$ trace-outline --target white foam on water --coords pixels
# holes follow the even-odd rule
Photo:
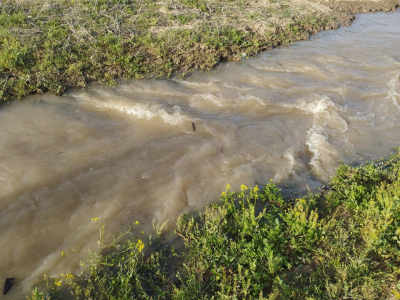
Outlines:
[[[400,97],[400,93],[397,91],[400,80],[400,72],[395,72],[393,76],[387,85],[389,86],[389,90],[388,90],[386,99],[391,100],[392,103],[399,109],[400,109],[399,100],[398,100]]]
[[[156,117],[160,118],[165,122],[173,125],[177,125],[181,124],[185,121],[187,121],[187,117],[181,114],[180,112],[176,111],[172,113],[168,112],[159,105],[152,104],[151,105],[140,103],[133,104],[121,103],[115,104],[117,103],[104,103],[102,104],[97,104],[97,107],[103,107],[109,109],[116,110],[126,114],[135,116],[141,119],[145,119],[149,120]]]
[[[316,174],[327,180],[333,172],[332,168],[326,166],[332,166],[339,160],[343,158],[342,150],[329,141],[334,138],[336,140],[338,139],[345,143],[349,146],[350,143],[346,137],[346,133],[348,130],[348,125],[344,118],[340,115],[345,111],[339,105],[334,103],[329,97],[325,95],[321,96],[315,95],[313,100],[309,101],[302,100],[290,106],[293,106],[303,111],[304,113],[313,115],[313,123],[310,129],[308,130],[306,144],[312,155],[309,163]]]
[[[261,106],[265,106],[266,104],[264,100],[258,97],[250,95],[246,95],[244,96],[240,95],[236,95],[236,97],[230,97],[224,96],[217,94],[196,94],[190,98],[189,102],[191,107],[201,109],[206,108],[210,108],[210,104],[216,108],[235,108],[240,109],[244,108],[249,111],[254,110],[258,110]]]
[[[230,84],[225,82],[224,84],[223,82],[223,86],[227,88],[241,91],[251,91],[252,89],[251,87],[247,87],[242,84],[235,84],[237,85]]]
[[[254,65],[253,66],[253,67],[260,70],[265,71],[280,73],[304,73],[313,69],[313,67],[309,66],[303,66],[299,65],[299,66],[294,65],[290,65],[287,67],[286,65],[262,67]]]
[[[298,155],[297,150],[295,146],[292,146],[287,149],[282,155],[282,168],[275,174],[273,178],[275,182],[280,182],[285,178],[289,176],[294,176],[298,179],[298,175],[296,172],[297,169],[301,169],[301,164],[298,160]]]
[[[314,124],[307,133],[308,138],[306,144],[313,155],[310,161],[310,165],[312,166],[314,171],[316,175],[321,176],[324,180],[328,180],[328,176],[332,174],[327,168],[328,165],[333,163],[339,160],[340,156],[340,150],[329,143],[329,136],[322,126]]]
[[[179,106],[175,106],[171,107],[171,111],[167,111],[162,105],[158,104],[154,104],[140,103],[132,101],[124,100],[110,100],[104,101],[93,99],[84,100],[97,108],[109,110],[118,112],[126,115],[133,116],[140,119],[150,120],[154,118],[160,118],[164,122],[171,125],[181,125],[186,122],[189,122],[189,118],[183,114]]]
[[[387,62],[391,64],[393,64],[400,65],[400,61],[399,61],[392,57],[387,55],[385,55],[383,56],[386,61]]]

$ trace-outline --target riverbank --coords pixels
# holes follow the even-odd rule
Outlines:
[[[196,69],[207,70],[224,61],[241,59],[275,47],[308,38],[310,34],[351,24],[357,12],[392,11],[400,4],[400,0],[378,1],[329,1],[285,0],[255,1],[173,0],[166,2],[148,0],[134,1],[117,1],[101,0],[95,2],[83,0],[63,1],[31,1],[5,0],[0,7],[0,99],[6,101],[30,94],[49,92],[61,95],[67,88],[84,88],[89,82],[101,82],[114,86],[119,78],[133,78],[168,77],[172,75],[184,76]]]
[[[174,233],[165,232],[164,225],[155,225],[155,235],[145,240],[132,236],[126,243],[115,241],[99,255],[92,253],[86,263],[87,271],[80,275],[64,274],[60,277],[46,278],[46,284],[53,288],[47,297],[36,289],[31,299],[57,299],[62,295],[71,294],[73,299],[307,299],[400,299],[399,271],[400,261],[400,176],[400,155],[396,154],[385,160],[367,163],[356,167],[341,165],[331,181],[329,189],[299,199],[283,198],[279,189],[272,181],[263,188],[242,186],[239,192],[231,192],[229,186],[221,195],[220,201],[210,205],[202,212],[181,215],[177,222]],[[103,243],[104,232],[100,231],[100,244]]]

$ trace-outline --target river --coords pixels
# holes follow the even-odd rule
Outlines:
[[[291,193],[305,190],[306,186],[315,191],[330,179],[340,162],[351,164],[381,157],[400,145],[400,10],[395,12],[360,15],[351,27],[316,34],[310,40],[279,48],[239,62],[230,62],[208,73],[197,73],[187,79],[155,80],[121,83],[116,89],[92,84],[86,92],[72,92],[60,97],[49,94],[31,96],[2,107],[0,113],[0,278],[16,277],[15,285],[5,299],[24,299],[34,282],[43,278],[43,274],[56,275],[68,272],[76,273],[84,269],[78,262],[84,260],[87,249],[97,250],[99,224],[106,224],[106,232],[117,234],[138,221],[133,230],[150,234],[152,220],[173,220],[180,212],[203,208],[208,201],[215,201],[228,183],[236,190],[243,184],[250,186],[265,183],[272,179]],[[60,253],[69,252],[69,256]]]

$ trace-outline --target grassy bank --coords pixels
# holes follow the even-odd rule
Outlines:
[[[48,92],[61,94],[68,88],[84,88],[89,82],[96,81],[114,85],[119,78],[167,77],[174,73],[184,75],[195,69],[208,69],[225,60],[237,60],[281,44],[288,44],[300,39],[305,39],[312,33],[326,29],[336,28],[341,24],[347,24],[354,18],[345,7],[349,6],[355,12],[366,9],[365,1],[335,2],[275,0],[171,0],[165,1],[143,0],[27,0],[3,0],[0,6],[0,101],[18,98],[28,94]],[[393,9],[397,5],[391,0],[368,2],[373,4],[370,10]],[[362,3],[360,7],[353,5]]]
[[[61,295],[68,295],[73,299],[319,299],[400,299],[400,155],[398,154],[385,160],[352,167],[344,165],[338,168],[328,190],[299,199],[283,198],[275,184],[271,182],[262,189],[242,187],[239,192],[231,192],[228,187],[217,203],[211,204],[202,212],[183,215],[178,219],[174,233],[166,233],[158,225],[155,236],[143,242],[135,236],[121,244],[115,243],[104,250],[101,255],[92,254],[87,263],[87,271],[79,276],[69,274],[48,280],[52,291],[46,296],[55,300]],[[36,289],[31,299],[48,299]]]
[[[249,55],[276,45],[290,43],[316,28],[334,25],[328,17],[318,18],[311,16],[307,9],[293,6],[286,0],[264,4],[254,1],[255,7],[249,7],[249,1],[213,0],[192,1],[188,0],[177,0],[161,2],[150,0],[72,0],[20,1],[12,0],[4,2],[0,9],[0,99],[7,100],[33,93],[50,92],[60,94],[68,87],[84,87],[88,82],[99,81],[113,85],[118,78],[134,78],[170,76],[174,72],[179,71],[183,74],[195,69],[208,69],[225,60],[241,58],[243,53]],[[255,22],[266,22],[258,32],[253,32],[248,24]]]

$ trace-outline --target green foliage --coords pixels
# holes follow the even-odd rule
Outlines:
[[[157,234],[153,242],[147,241],[143,253],[138,251],[136,239],[107,250],[107,254],[100,255],[92,254],[87,272],[75,279],[64,280],[74,299],[199,299],[387,299],[400,299],[400,154],[384,160],[355,167],[341,166],[332,181],[330,190],[298,199],[284,199],[278,187],[271,181],[263,189],[242,187],[239,192],[231,192],[229,186],[221,195],[220,202],[208,205],[203,212],[182,215],[177,222],[174,233],[165,233],[165,224],[154,226]],[[44,299],[44,295],[35,290],[31,299]],[[53,292],[49,297],[56,299],[58,294]]]

